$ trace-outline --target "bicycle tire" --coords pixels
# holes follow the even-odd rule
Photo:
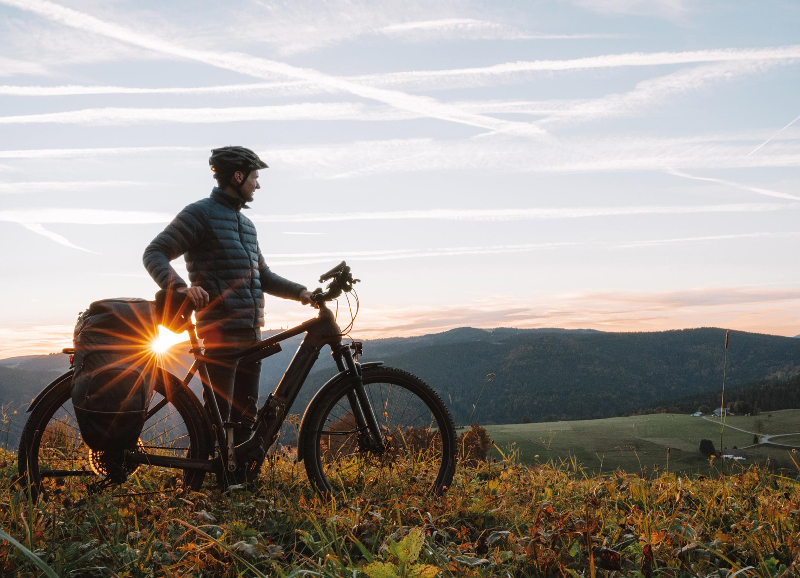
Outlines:
[[[72,406],[71,393],[72,383],[71,374],[65,376],[45,396],[33,410],[23,429],[18,452],[18,464],[19,482],[28,489],[33,499],[49,499],[59,496],[73,500],[82,497],[94,487],[100,487],[104,477],[92,471],[88,447],[83,443]],[[141,447],[148,452],[184,457],[205,458],[211,455],[213,446],[199,400],[170,375],[169,402],[146,422],[140,436]],[[199,490],[206,472],[197,470],[184,470],[183,482],[186,487]],[[158,378],[149,408],[153,408],[166,397],[166,386],[163,379]],[[131,485],[131,480],[122,485]]]
[[[455,430],[450,413],[437,393],[418,377],[402,370],[382,366],[363,369],[363,386],[378,419],[386,451],[378,456],[358,448],[358,431],[347,396],[354,386],[352,378],[335,382],[314,401],[302,428],[309,428],[301,437],[304,464],[308,476],[317,491],[324,495],[345,493],[348,489],[363,494],[371,485],[392,491],[401,486],[415,493],[433,492],[440,494],[450,485],[455,471],[456,441]],[[404,467],[394,468],[403,459]]]

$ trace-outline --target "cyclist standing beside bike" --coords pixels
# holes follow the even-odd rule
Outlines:
[[[272,272],[266,263],[259,246],[254,225],[241,211],[254,199],[254,192],[260,188],[258,171],[268,166],[252,151],[239,145],[213,149],[209,163],[219,186],[214,187],[209,197],[188,205],[176,217],[146,248],[143,257],[145,267],[160,288],[185,293],[195,306],[198,332],[203,340],[209,360],[208,369],[223,421],[234,422],[234,443],[238,444],[249,438],[256,412],[261,361],[245,365],[227,361],[213,361],[214,357],[252,344],[261,339],[260,329],[264,322],[264,293],[311,305],[311,292],[304,286],[290,281]],[[181,255],[185,256],[191,287],[177,273],[169,262]]]

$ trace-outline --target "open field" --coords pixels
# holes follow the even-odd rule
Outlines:
[[[617,576],[679,578],[685,576],[740,576],[748,578],[788,578],[796,575],[800,562],[800,527],[797,522],[800,487],[795,479],[755,467],[738,476],[689,477],[672,474],[648,478],[618,471],[600,476],[585,476],[568,465],[525,466],[513,461],[461,463],[445,497],[413,492],[414,473],[426,464],[403,458],[394,467],[365,486],[357,468],[349,470],[349,489],[332,500],[316,497],[296,460],[277,456],[265,466],[255,492],[238,487],[222,493],[210,479],[200,492],[181,491],[173,472],[147,467],[135,475],[141,490],[128,495],[113,490],[89,495],[68,484],[56,499],[29,505],[25,489],[14,484],[16,455],[0,450],[0,527],[20,543],[17,547],[0,539],[0,576],[42,576],[32,559],[48,564],[56,576],[197,577],[221,578],[318,576],[322,577],[433,576],[444,578],[511,576],[597,578]],[[410,571],[399,573],[396,542],[408,535],[415,544]]]
[[[518,450],[522,463],[573,460],[592,472],[609,471],[620,468],[629,472],[680,471],[707,474],[717,470],[698,452],[700,439],[710,439],[717,450],[752,446],[754,433],[745,432],[758,432],[758,436],[800,432],[800,410],[782,410],[751,417],[733,416],[727,418],[720,445],[720,423],[701,418],[677,414],[660,414],[593,420],[486,426],[487,431],[501,451]],[[765,460],[768,455],[772,464],[777,467],[795,468],[786,450],[764,447],[743,450],[748,459],[738,463],[742,466]],[[775,443],[790,444],[800,441],[800,436],[776,438]]]

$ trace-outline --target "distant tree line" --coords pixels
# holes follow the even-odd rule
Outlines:
[[[763,379],[734,388],[726,390],[725,397],[725,406],[730,408],[731,412],[737,415],[742,415],[746,414],[755,415],[763,411],[775,411],[783,409],[795,409],[800,408],[800,376],[796,375],[785,379]],[[635,413],[691,413],[697,411],[710,414],[722,404],[721,387],[719,391],[702,393],[685,397],[666,406],[643,409]]]

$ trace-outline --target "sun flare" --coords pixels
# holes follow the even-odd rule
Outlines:
[[[157,338],[152,342],[151,347],[154,352],[160,354],[164,354],[174,345],[189,340],[188,332],[186,331],[180,334],[173,333],[163,326],[158,326],[159,334]]]

